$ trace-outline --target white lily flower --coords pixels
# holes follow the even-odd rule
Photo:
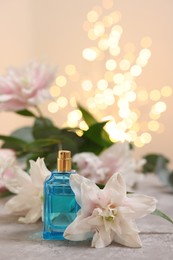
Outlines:
[[[120,143],[121,142],[114,144],[110,147],[104,151],[98,156],[92,153],[86,153],[88,152],[76,154],[73,157],[73,162],[76,163],[79,174],[97,183],[101,184],[105,184],[114,172],[121,172],[121,173],[125,179],[127,185],[129,190],[137,182],[141,179],[141,175],[138,170],[138,164],[143,165],[145,162],[137,162],[134,158],[133,152],[130,148],[128,142]]]
[[[14,171],[14,166],[16,165],[16,161],[15,152],[13,150],[9,149],[0,149],[0,192],[2,192],[6,190],[5,183],[6,181],[11,179],[12,177],[13,179]]]
[[[23,223],[34,223],[42,217],[43,194],[43,185],[46,177],[50,175],[50,171],[46,167],[43,159],[38,158],[36,162],[31,160],[30,163],[30,175],[26,172],[17,167],[15,169],[15,177],[6,183],[6,187],[12,192],[17,194],[8,201],[5,206],[6,210],[10,213],[14,213],[20,215],[19,221]]]
[[[126,195],[126,185],[123,178],[119,173],[115,173],[109,180],[106,185],[102,190],[90,180],[86,179],[86,178],[77,174],[71,175],[70,180],[71,186],[75,194],[77,202],[81,207],[76,218],[67,228],[64,233],[64,237],[69,240],[80,241],[93,237],[92,242],[92,247],[101,248],[109,245],[113,241],[129,247],[140,247],[142,246],[135,220],[143,217],[153,212],[156,208],[156,200],[155,198],[143,195]]]

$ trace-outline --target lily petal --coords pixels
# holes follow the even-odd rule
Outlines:
[[[132,194],[130,195],[129,195],[126,201],[127,201],[126,205],[131,209],[134,211],[134,218],[141,218],[151,213],[156,209],[156,206],[157,200],[153,197],[148,196],[144,195],[136,194]]]
[[[43,186],[43,183],[46,177],[50,175],[50,171],[46,168],[44,161],[44,159],[42,158],[38,158],[36,162],[32,160],[30,160],[30,173],[32,181],[32,183],[33,183],[35,187],[40,188],[44,187]]]
[[[117,192],[124,197],[126,197],[126,185],[124,180],[122,176],[118,173],[114,173],[110,179],[109,179],[104,188],[104,190],[114,189]]]
[[[82,241],[92,237],[93,233],[93,232],[89,223],[87,222],[93,217],[84,218],[81,214],[80,216],[78,215],[74,221],[67,227],[64,233],[64,238],[69,239],[67,240],[78,241]]]
[[[77,203],[81,206],[82,203],[81,198],[81,187],[82,183],[85,183],[91,187],[95,187],[96,186],[95,183],[88,179],[84,177],[79,175],[80,174],[71,174],[70,177],[70,185],[72,189],[75,194],[76,199]]]
[[[91,246],[97,248],[103,248],[109,245],[109,243],[110,245],[113,239],[113,235],[112,232],[107,232],[104,228],[100,228],[102,229],[97,230],[94,235],[93,237],[92,244]]]
[[[30,209],[25,216],[26,217],[21,217],[19,218],[19,222],[27,224],[30,223],[34,223],[40,219],[42,213],[41,208],[40,206],[36,205],[36,206]]]

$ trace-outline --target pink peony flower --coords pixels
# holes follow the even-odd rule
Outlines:
[[[34,106],[42,102],[46,99],[50,98],[50,96],[47,88],[48,88],[54,79],[55,70],[45,65],[46,64],[31,63],[26,67],[21,70],[13,69],[9,69],[7,75],[3,77],[0,77],[0,111],[6,110],[9,111],[16,111],[27,108],[29,106]]]
[[[11,179],[14,175],[14,167],[16,160],[14,151],[9,149],[0,149],[0,192],[2,192],[6,191],[6,186],[5,184],[7,180]]]
[[[92,247],[101,248],[109,245],[112,241],[130,247],[141,247],[142,245],[139,235],[139,231],[136,225],[135,220],[143,217],[153,212],[156,208],[156,198],[151,197],[140,194],[136,194],[126,195],[126,186],[122,177],[119,173],[115,173],[109,180],[103,190],[99,189],[98,186],[91,181],[77,174],[71,175],[70,179],[70,183],[76,197],[77,202],[81,207],[76,218],[66,229],[64,233],[64,237],[69,240],[80,241],[92,238]]]
[[[104,184],[107,182],[114,172],[120,172],[123,176],[129,189],[140,179],[140,175],[137,170],[138,164],[134,158],[132,150],[130,150],[128,142],[118,143],[114,144],[109,148],[104,151],[98,156],[92,153],[80,153],[73,156],[73,161],[77,166],[77,172],[81,175],[95,182],[95,183]],[[140,162],[143,163],[145,162]]]

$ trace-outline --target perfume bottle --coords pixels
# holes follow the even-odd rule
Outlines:
[[[75,174],[75,171],[71,171],[71,151],[60,150],[58,154],[57,165],[57,170],[53,171],[50,177],[45,180],[44,187],[44,225],[43,238],[46,240],[65,240],[63,234],[66,228],[75,218],[79,209],[79,206],[75,200],[75,196],[70,186],[69,182],[69,178],[71,174]]]

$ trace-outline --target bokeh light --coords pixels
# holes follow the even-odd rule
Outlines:
[[[166,112],[167,106],[165,100],[171,96],[173,92],[171,86],[166,85],[160,88],[156,86],[149,90],[144,86],[139,85],[138,77],[142,74],[144,68],[148,63],[151,57],[151,53],[152,39],[148,36],[143,37],[137,46],[132,42],[122,43],[121,38],[123,33],[123,29],[120,23],[122,16],[121,12],[113,9],[114,0],[102,0],[102,4],[94,6],[86,15],[86,21],[84,21],[83,28],[92,44],[84,48],[82,52],[82,63],[77,65],[71,64],[66,65],[63,73],[57,76],[55,84],[51,86],[50,91],[51,96],[55,99],[48,104],[48,111],[51,113],[61,113],[62,108],[68,111],[66,122],[63,125],[70,127],[81,128],[75,131],[77,135],[82,136],[84,131],[88,130],[88,126],[82,118],[82,114],[77,107],[77,103],[80,103],[89,110],[98,121],[110,120],[105,124],[105,129],[109,136],[111,141],[125,141],[132,142],[138,147],[142,147],[152,141],[152,135],[155,133],[162,133],[164,130],[164,126],[160,121],[162,113]],[[151,84],[155,84],[153,78]]]

